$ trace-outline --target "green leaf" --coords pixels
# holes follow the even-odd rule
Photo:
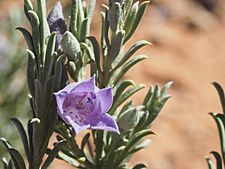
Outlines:
[[[173,82],[171,81],[169,82],[167,82],[164,86],[161,91],[161,98],[169,96],[167,93],[168,89],[172,86]]]
[[[51,150],[47,158],[42,166],[42,169],[47,169],[49,166],[51,164],[58,154],[58,153],[61,149],[66,143],[67,142],[63,140],[58,142],[54,145],[54,146],[53,150]]]
[[[55,76],[54,74],[55,77],[54,86],[55,84],[54,91],[56,91],[60,90],[62,78],[63,63],[63,56],[64,55],[60,56],[57,60],[55,64],[55,74],[54,72]]]
[[[12,159],[11,161],[10,159],[9,163],[6,159],[6,158],[3,157],[2,162],[4,166],[4,169],[13,169]]]
[[[213,118],[215,121],[216,122],[219,134],[220,142],[221,149],[221,153],[223,158],[224,166],[225,164],[225,136],[224,129],[225,131],[224,122],[224,116],[222,114],[210,113],[210,114]]]
[[[95,56],[93,50],[90,48],[92,47],[90,47],[85,43],[81,43],[80,45],[82,49],[84,49],[86,51],[87,55],[88,56],[90,61],[95,61]]]
[[[143,40],[136,42],[126,53],[119,62],[113,69],[114,70],[118,69],[118,68],[124,64],[135,52],[144,46],[147,45],[151,44],[150,42]]]
[[[152,96],[153,92],[153,90],[154,90],[152,85],[150,85],[148,92],[145,97],[143,103],[143,105],[146,105]]]
[[[55,55],[53,55],[54,53],[56,41],[56,34],[55,32],[51,34],[48,41],[47,47],[45,60],[44,67],[44,78],[46,83],[50,75],[50,73],[52,69],[54,58],[54,56],[58,55],[55,52]]]
[[[24,160],[20,153],[15,149],[13,148],[9,148],[8,151],[9,152],[14,164],[16,169],[25,169],[26,167]]]
[[[147,166],[143,164],[139,164],[135,165],[132,169],[147,169]]]
[[[82,28],[79,35],[81,36],[79,38],[80,42],[85,42],[86,38],[88,35],[88,19],[86,18],[82,21],[81,26]]]
[[[91,36],[87,38],[90,40],[90,41],[93,47],[94,51],[95,60],[98,70],[101,71],[100,60],[100,48],[98,43],[95,37]]]
[[[124,29],[126,32],[127,35],[131,30],[135,20],[136,14],[137,16],[138,9],[139,1],[137,1],[128,12],[127,17],[124,24]]]
[[[47,22],[46,15],[46,0],[37,0],[37,10],[38,16],[40,20],[40,41],[41,51],[41,55],[43,62],[45,59],[45,42],[46,38],[50,35],[50,30]]]
[[[17,27],[16,30],[19,30],[23,35],[29,49],[29,50],[33,51],[34,49],[33,44],[33,40],[31,35],[27,29],[26,31],[26,29],[21,27]]]
[[[220,85],[220,84],[216,82],[212,82],[213,85],[216,89],[220,98],[220,101],[223,109],[224,115],[225,113],[225,97],[223,89]]]
[[[13,118],[9,119],[13,122],[17,129],[19,133],[24,147],[25,153],[29,163],[31,163],[31,158],[30,153],[29,144],[28,140],[27,135],[22,124],[19,120],[15,118]]]
[[[130,80],[124,80],[126,81],[122,81],[118,86],[116,89],[115,93],[113,98],[114,102],[120,97],[125,90],[126,89],[130,86],[135,86],[135,85],[134,81]]]
[[[89,36],[90,31],[90,27],[91,23],[94,13],[95,6],[96,4],[96,0],[90,0],[88,11],[87,20],[88,18],[87,29],[86,36]]]
[[[131,138],[126,146],[126,151],[130,150],[130,148],[131,148],[144,137],[151,134],[155,134],[153,132],[148,129],[144,130],[142,130],[134,134],[135,135],[131,137],[133,138]]]
[[[122,9],[120,3],[116,2],[117,3],[113,3],[113,4],[109,9],[108,17],[109,23],[110,29],[111,27],[112,32],[116,33],[120,26],[120,24],[122,17]]]
[[[130,30],[126,35],[124,42],[124,43],[128,41],[135,31],[141,20],[141,17],[142,19],[144,13],[147,8],[149,3],[151,2],[149,1],[145,1],[139,6],[138,11],[137,13],[131,29]]]
[[[35,57],[32,51],[28,50],[27,49],[28,55],[27,71],[27,81],[30,93],[34,98],[35,93],[35,89],[34,82],[36,77],[35,66],[36,62],[35,64],[36,60],[35,62]]]
[[[135,148],[133,148],[128,152],[131,154],[137,153],[136,152],[141,150],[142,149],[146,148],[148,146],[150,146],[148,145],[152,142],[151,141],[150,139],[146,139],[146,140],[141,141],[143,142],[137,143],[139,144],[133,147]]]
[[[8,141],[4,138],[0,138],[0,143],[1,143],[5,146],[11,157],[13,161],[14,165],[16,169],[25,169],[26,167],[25,168],[25,163],[21,155],[16,149],[12,148],[12,147]]]
[[[211,169],[216,169],[214,165],[212,160],[208,157],[205,157],[206,161],[208,165],[208,168]]]
[[[70,30],[73,34],[76,38],[77,36],[77,25],[78,11],[78,1],[76,0],[72,0],[71,14],[70,25]]]
[[[106,57],[108,53],[107,49],[111,48],[110,47],[110,42],[108,32],[109,34],[109,22],[107,17],[108,15],[108,10],[106,7],[105,12],[106,13],[102,12],[101,13],[102,19],[102,23],[101,38],[101,45],[102,49],[103,61],[105,64],[105,55]]]
[[[112,84],[115,84],[116,85],[123,77],[126,72],[132,67],[139,62],[143,60],[149,58],[143,55],[139,55],[141,56],[138,56],[131,60],[123,66],[119,72],[119,75],[118,73],[113,81],[112,79]]]
[[[87,133],[83,138],[81,144],[81,150],[84,152],[85,145],[87,144],[90,137],[90,133]]]
[[[35,54],[38,58],[40,60],[39,56],[40,52],[40,33],[39,29],[40,23],[38,15],[34,12],[35,11],[30,10],[28,12],[31,19],[32,33],[34,48]],[[38,63],[40,63],[39,61]]]
[[[29,0],[24,0],[24,5],[28,11],[31,10],[33,10],[33,6],[31,1]]]
[[[210,152],[214,157],[216,160],[216,167],[217,165],[216,169],[223,169],[222,164],[222,159],[219,153],[214,151]]]
[[[114,102],[112,107],[109,112],[109,114],[111,114],[115,113],[116,109],[125,101],[135,93],[144,88],[146,86],[142,85],[138,85],[130,89],[123,93],[121,97],[119,99],[118,98],[116,102]]]
[[[33,6],[31,1],[29,0],[24,0],[24,11],[26,16],[29,21],[31,21],[31,19],[28,13],[29,10],[33,10]]]
[[[122,31],[118,31],[114,37],[113,37],[111,46],[109,54],[107,60],[108,58],[107,63],[107,64],[111,65],[112,63],[116,58],[119,54],[123,45],[123,41],[125,33],[123,30]]]

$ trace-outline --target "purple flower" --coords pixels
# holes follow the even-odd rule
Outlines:
[[[63,89],[55,93],[58,108],[58,112],[60,116],[66,123],[71,124],[77,135],[81,131],[85,129],[104,130],[110,131],[114,132],[119,133],[118,127],[116,121],[111,116],[107,114],[112,104],[113,100],[112,93],[112,89],[110,88],[99,89],[99,88],[95,86],[95,76],[94,76],[88,80],[85,80],[78,83],[72,83],[67,86]]]

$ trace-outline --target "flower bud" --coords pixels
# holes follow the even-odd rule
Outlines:
[[[71,32],[67,31],[66,31],[63,36],[61,42],[61,46],[65,54],[70,55],[68,56],[73,56],[78,54],[81,51],[79,42],[78,41],[76,38]]]
[[[133,107],[124,112],[122,116],[120,117],[118,121],[119,127],[120,128],[122,132],[126,132],[136,126],[139,120],[139,110],[138,112],[137,108]]]
[[[57,2],[52,9],[47,18],[47,21],[51,32],[56,32],[56,47],[57,49],[61,41],[62,37],[62,35],[66,32],[67,28],[67,25],[66,25],[62,9],[62,6],[60,2]]]

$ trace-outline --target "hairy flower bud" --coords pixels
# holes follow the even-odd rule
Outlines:
[[[76,38],[71,32],[67,31],[66,31],[63,36],[61,42],[61,46],[65,54],[66,54],[72,57],[72,56],[76,55],[81,51],[79,42],[78,41]]]
[[[135,107],[131,107],[131,108],[124,112],[122,116],[120,117],[118,122],[119,126],[119,128],[120,128],[122,132],[126,132],[136,126],[139,120],[139,112],[137,108]]]
[[[66,32],[67,28],[67,26],[65,22],[64,16],[63,15],[62,6],[60,2],[57,2],[52,9],[47,18],[47,21],[51,32],[55,32],[57,33],[56,36],[56,47],[57,49],[61,41],[62,37],[62,35]]]

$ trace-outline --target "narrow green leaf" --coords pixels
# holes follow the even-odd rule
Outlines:
[[[125,15],[127,19],[129,13],[131,9],[133,4],[133,0],[126,0],[125,3],[125,8],[124,6],[125,10]]]
[[[86,18],[82,21],[81,26],[82,28],[79,34],[81,36],[78,38],[80,41],[81,42],[85,42],[86,38],[88,35],[88,18]]]
[[[161,98],[167,96],[168,96],[167,92],[170,87],[172,86],[173,82],[171,81],[169,82],[167,82],[164,86],[161,91]]]
[[[26,167],[24,160],[22,156],[17,150],[13,148],[9,148],[8,151],[9,152],[12,159],[16,168],[17,169],[25,169]]]
[[[216,82],[212,82],[213,85],[216,89],[220,98],[220,101],[223,109],[224,115],[225,113],[225,97],[223,89],[220,85],[220,84]]]
[[[47,22],[46,15],[46,0],[37,0],[37,10],[38,16],[40,20],[40,45],[42,61],[46,60],[45,59],[45,47],[46,49],[45,43],[46,39],[50,34],[50,30]]]
[[[141,141],[143,142],[137,143],[139,144],[135,146],[128,152],[131,154],[133,154],[141,150],[142,149],[146,148],[148,146],[150,146],[148,145],[152,142],[151,141],[150,139],[146,139],[146,140]]]
[[[22,33],[27,44],[29,50],[33,51],[34,50],[33,41],[32,37],[28,30],[26,30],[26,29],[21,27],[17,27],[16,30],[18,30]]]
[[[95,59],[98,70],[101,71],[100,60],[100,48],[98,43],[95,37],[91,36],[87,38],[90,40],[90,41],[92,45],[93,46]]]
[[[86,144],[87,144],[90,137],[90,133],[87,133],[83,138],[81,144],[81,149],[83,152]]]
[[[216,169],[223,169],[222,164],[222,159],[219,153],[215,151],[213,151],[209,153],[212,154],[216,160],[216,167],[217,165]]]
[[[30,93],[34,98],[35,92],[35,90],[34,81],[36,77],[35,66],[36,62],[35,64],[36,60],[35,62],[35,57],[32,51],[28,50],[27,49],[28,55],[27,71],[27,81]]]
[[[134,81],[130,80],[124,80],[126,81],[122,81],[118,86],[115,93],[113,98],[114,102],[120,97],[127,87],[128,88],[130,86],[135,86],[135,85]]]
[[[125,101],[135,93],[144,88],[146,86],[142,85],[138,85],[130,89],[123,93],[121,97],[117,99],[117,101],[113,103],[113,105],[109,112],[109,114],[111,114],[115,113],[116,109]]]
[[[138,11],[139,1],[137,1],[128,12],[126,20],[125,19],[124,29],[126,32],[127,35],[131,30],[134,23],[135,19],[136,16]]]
[[[87,29],[86,36],[89,36],[90,32],[90,27],[91,23],[94,13],[95,6],[96,4],[96,0],[90,0],[88,11],[87,20],[88,18]]]
[[[77,25],[78,11],[78,1],[76,0],[72,0],[71,13],[70,26],[70,30],[73,34],[76,38],[77,36]]]
[[[148,6],[148,4],[151,2],[149,1],[145,1],[139,6],[138,11],[137,13],[131,29],[126,35],[124,42],[124,43],[128,41],[135,31],[140,22],[143,15]]]
[[[216,122],[219,134],[220,142],[221,149],[221,153],[223,158],[224,166],[225,164],[225,136],[224,129],[225,131],[224,123],[222,118],[224,118],[224,116],[220,114],[210,113],[210,114],[213,118],[215,121]]]
[[[114,61],[119,54],[123,45],[123,41],[125,33],[124,31],[118,31],[114,37],[113,37],[111,46],[109,54],[107,60],[108,58],[107,63],[107,64],[111,65],[113,61]]]
[[[126,72],[132,67],[139,62],[143,60],[149,58],[143,55],[139,55],[141,56],[138,56],[126,63],[121,69],[119,73],[115,78],[115,80],[113,80],[113,84],[117,84],[123,77]]]
[[[119,28],[121,19],[122,19],[122,9],[120,3],[116,2],[117,3],[112,3],[114,4],[110,7],[108,13],[109,11],[108,15],[109,25],[112,31],[112,32],[116,33]]]
[[[55,64],[55,74],[54,72],[55,76],[55,80],[54,83],[55,87],[54,88],[54,92],[60,90],[62,78],[63,64],[63,56],[60,56],[57,60]]]
[[[135,165],[132,169],[147,169],[147,166],[143,164],[139,164]]]
[[[92,47],[90,47],[85,43],[81,43],[80,45],[82,49],[84,49],[86,51],[87,55],[88,56],[90,61],[95,61],[95,56],[93,50],[90,48]]]
[[[25,153],[29,163],[31,163],[31,158],[30,153],[29,144],[28,140],[27,135],[22,124],[19,120],[15,118],[13,118],[9,119],[13,122],[17,129],[19,133],[24,147]]]
[[[206,161],[208,165],[208,169],[216,169],[214,165],[212,160],[208,157],[205,157]]]
[[[49,166],[51,164],[58,154],[58,153],[61,149],[66,143],[67,142],[63,140],[61,141],[60,141],[54,145],[54,146],[53,150],[51,150],[47,158],[43,164],[42,167],[42,169],[47,169]]]
[[[31,1],[29,0],[24,0],[24,5],[28,11],[31,10],[33,10],[33,6]]]
[[[143,103],[143,105],[146,105],[151,97],[152,97],[153,91],[154,90],[152,85],[150,85],[148,92],[145,97]]]
[[[155,134],[153,132],[148,129],[144,130],[142,130],[134,134],[135,135],[131,137],[133,138],[131,138],[126,146],[126,150],[125,148],[126,151],[130,150],[130,148],[131,148],[144,137],[151,134]]]
[[[29,0],[24,0],[24,11],[26,16],[29,21],[31,21],[31,19],[28,13],[29,10],[33,10],[33,6],[31,1]]]
[[[32,33],[34,48],[35,54],[38,58],[39,57],[40,51],[40,33],[39,29],[40,23],[38,15],[37,15],[34,11],[30,10],[28,12],[31,19]]]
[[[50,75],[50,73],[52,69],[54,58],[55,55],[56,57],[57,53],[54,54],[55,47],[56,41],[56,33],[52,33],[49,38],[47,46],[45,61],[44,66],[44,75],[45,83],[46,83]]]
[[[136,42],[126,53],[119,62],[118,65],[117,63],[113,69],[114,71],[124,64],[135,52],[144,46],[147,45],[151,44],[150,42],[143,40]]]

